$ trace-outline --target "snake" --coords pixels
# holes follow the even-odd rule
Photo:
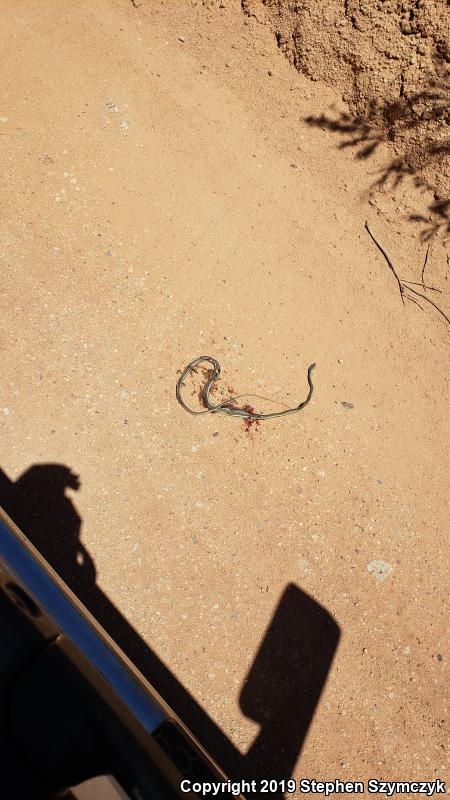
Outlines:
[[[244,419],[255,420],[265,420],[279,417],[299,412],[310,402],[313,391],[313,386],[311,378],[312,372],[316,365],[315,363],[310,364],[307,371],[307,378],[309,389],[306,399],[297,406],[292,408],[287,408],[282,411],[262,414],[251,411],[245,408],[241,408],[228,405],[243,396],[252,397],[261,397],[258,395],[240,395],[232,397],[217,405],[213,404],[210,397],[210,391],[220,376],[221,370],[219,362],[211,356],[205,355],[197,358],[190,362],[185,368],[179,378],[176,385],[176,398],[180,405],[190,414],[195,415],[209,413],[224,413],[228,415],[240,417]],[[195,411],[188,407],[181,396],[181,391],[184,381],[187,376],[196,365],[203,362],[209,362],[213,368],[213,372],[206,384],[203,391],[203,398],[207,409],[200,411]]]

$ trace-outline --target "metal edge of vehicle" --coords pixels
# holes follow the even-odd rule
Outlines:
[[[49,640],[62,639],[65,651],[71,655],[83,675],[118,716],[126,719],[126,724],[140,744],[151,741],[154,750],[154,735],[168,723],[173,724],[180,732],[215,780],[227,782],[226,776],[168,705],[121,650],[13,522],[0,506],[0,585],[18,604],[23,606],[23,598],[29,598],[29,611],[33,619],[33,623]],[[180,785],[183,775],[181,771],[171,769],[171,783]],[[197,797],[191,792],[184,792],[185,797]],[[162,751],[162,762],[166,756]]]

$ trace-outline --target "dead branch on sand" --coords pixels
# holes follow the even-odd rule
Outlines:
[[[402,280],[399,276],[391,260],[385,250],[377,240],[370,229],[366,220],[365,228],[378,249],[379,249],[396,279],[403,305],[405,305],[405,298],[409,300],[424,310],[416,298],[417,297],[430,304],[445,321],[450,325],[450,320],[438,305],[428,297],[412,287],[418,285],[422,286],[425,292],[428,289],[440,292],[440,290],[425,285],[424,280],[425,269],[427,264],[429,249],[428,244],[424,264],[422,270],[420,283]],[[416,296],[414,297],[407,293],[411,293]]]

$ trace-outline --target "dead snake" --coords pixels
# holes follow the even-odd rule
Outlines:
[[[313,390],[313,385],[311,379],[311,373],[316,365],[313,363],[308,367],[307,376],[309,391],[306,399],[297,406],[293,408],[288,408],[282,411],[265,414],[261,414],[250,411],[244,408],[239,408],[228,405],[240,397],[247,396],[259,396],[257,395],[242,395],[231,398],[217,405],[212,404],[209,394],[213,386],[219,378],[221,370],[219,362],[211,356],[200,356],[189,363],[183,371],[177,382],[176,389],[176,399],[187,412],[194,415],[208,413],[222,413],[252,420],[264,420],[295,413],[303,409],[309,402],[312,396]],[[213,365],[213,373],[206,384],[203,393],[203,398],[207,408],[202,411],[195,411],[191,409],[186,405],[181,396],[181,388],[186,377],[193,368],[198,364],[206,361]]]

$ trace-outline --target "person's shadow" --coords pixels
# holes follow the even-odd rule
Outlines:
[[[327,611],[295,585],[291,584],[285,589],[248,676],[244,679],[240,699],[241,711],[260,725],[260,730],[247,754],[240,753],[166,666],[147,645],[98,586],[94,562],[80,541],[82,521],[66,491],[80,489],[80,479],[66,466],[59,464],[36,464],[29,468],[14,483],[0,468],[0,505],[171,707],[229,776],[234,780],[267,778],[282,780],[291,776],[300,753],[339,641],[339,627]],[[281,791],[270,796],[282,797]]]

